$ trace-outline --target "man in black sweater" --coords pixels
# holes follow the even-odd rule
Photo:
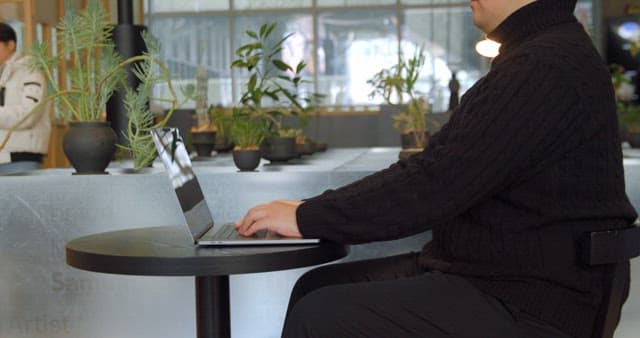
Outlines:
[[[304,274],[294,288],[283,333],[284,337],[590,337],[603,293],[603,280],[612,278],[600,268],[583,266],[576,261],[577,241],[585,232],[626,227],[638,217],[626,196],[613,90],[608,70],[580,23],[573,16],[576,0],[472,0],[473,22],[493,40],[501,43],[500,54],[494,59],[489,72],[465,93],[448,123],[430,141],[424,152],[358,181],[303,201],[276,201],[253,208],[237,224],[239,231],[247,236],[265,227],[288,236],[318,237],[342,243],[358,243],[399,238],[432,229],[433,238],[419,253],[322,267]]]

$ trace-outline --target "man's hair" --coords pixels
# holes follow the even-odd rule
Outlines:
[[[0,22],[0,42],[7,42],[12,41],[17,42],[16,32],[14,30],[11,26],[3,22]]]

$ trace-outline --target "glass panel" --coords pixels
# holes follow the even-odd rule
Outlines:
[[[234,5],[234,9],[254,9],[277,8],[292,8],[311,7],[311,0],[233,0]]]
[[[273,14],[245,15],[236,17],[234,24],[234,31],[233,48],[234,50],[245,44],[253,41],[246,33],[247,30],[256,31],[264,24],[277,23],[276,27],[271,34],[272,41],[275,42],[289,34],[293,34],[283,43],[283,49],[278,57],[283,61],[294,68],[303,59],[307,65],[302,75],[302,78],[310,82],[301,86],[301,90],[307,92],[313,92],[313,74],[315,71],[315,62],[313,58],[313,39],[312,18],[310,14],[293,14]],[[241,96],[245,88],[249,78],[249,74],[246,70],[234,69],[235,75],[235,81],[234,85],[236,97],[234,102],[239,102]],[[275,103],[269,100],[265,100],[264,105],[272,105]]]
[[[328,12],[320,13],[318,19],[318,91],[327,95],[325,101],[327,105],[347,106],[364,104],[368,105],[382,103],[381,99],[371,100],[368,95],[373,89],[367,82],[376,72],[397,62],[398,56],[397,23],[395,10],[362,10],[355,11]]]
[[[591,1],[579,1],[576,6],[576,9],[574,13],[576,17],[584,26],[586,31],[593,36],[594,27],[593,12],[593,6]]]
[[[415,9],[403,11],[405,15],[402,33],[402,53],[409,58],[417,47],[424,46],[426,58],[425,66],[422,71],[420,83],[418,87],[429,99],[432,104],[432,112],[443,112],[448,110],[449,96],[449,82],[452,76],[452,71],[456,72],[457,78],[460,83],[460,96],[483,75],[490,60],[485,60],[474,51],[475,43],[482,39],[483,35],[473,24],[471,18],[471,11],[467,8],[436,8],[432,9]]]
[[[317,0],[318,7],[323,7],[332,6],[336,7],[345,6],[358,6],[381,5],[392,5],[396,3],[396,0]]]
[[[213,1],[209,0],[183,0],[179,1],[171,0],[149,0],[149,7],[147,7],[152,13],[171,12],[194,12],[216,10],[229,10],[229,0],[217,0]]]
[[[149,24],[151,33],[160,39],[162,44],[162,59],[169,66],[174,82],[174,87],[183,86],[189,83],[195,83],[196,70],[198,66],[205,66],[209,71],[208,94],[208,104],[220,104],[227,105],[232,103],[230,61],[231,54],[230,45],[229,21],[226,16],[211,16],[203,17],[191,16],[183,17],[175,16],[173,17],[154,17]],[[166,86],[158,85],[153,93],[165,98],[169,97]],[[195,102],[187,102],[182,108],[195,107]]]
[[[477,55],[473,46],[484,35],[472,25],[468,3],[462,0],[400,0],[400,4],[414,7],[398,12],[391,6],[384,9],[330,11],[326,10],[311,11],[312,0],[189,0],[180,2],[167,0],[147,0],[152,13],[149,17],[151,31],[163,41],[163,55],[176,79],[181,79],[185,82],[194,81],[196,65],[205,64],[210,72],[209,101],[226,105],[238,102],[242,87],[247,80],[247,74],[234,69],[233,98],[232,93],[230,62],[235,58],[234,50],[249,40],[245,33],[248,28],[254,30],[264,23],[278,22],[277,36],[281,37],[294,31],[281,57],[291,64],[303,58],[308,65],[305,77],[312,82],[317,73],[317,83],[306,85],[305,90],[316,90],[327,95],[325,103],[331,105],[379,104],[380,98],[372,100],[367,96],[372,88],[365,83],[376,72],[396,63],[399,45],[405,56],[410,57],[417,48],[424,46],[427,59],[419,85],[432,102],[434,111],[445,111],[448,106],[449,92],[448,83],[454,70],[461,85],[460,94],[464,93],[489,68],[490,60]],[[234,36],[230,37],[228,17],[170,16],[152,14],[159,12],[180,12],[228,10],[231,1],[237,9],[257,10],[250,15],[234,14]],[[389,6],[396,4],[396,0],[316,0],[318,7]],[[593,1],[579,0],[575,15],[593,33]],[[291,8],[310,7],[309,13],[276,13],[273,8]],[[313,15],[317,15],[318,48],[313,50]],[[402,44],[397,41],[398,21],[401,25]]]

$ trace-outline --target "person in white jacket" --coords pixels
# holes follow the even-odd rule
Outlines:
[[[47,153],[51,126],[48,110],[49,104],[38,104],[46,98],[47,85],[44,76],[38,71],[29,66],[29,58],[16,51],[17,44],[15,31],[8,24],[0,22],[0,146],[8,134],[8,140],[0,152],[0,174],[10,172],[21,171],[39,168],[45,154]]]

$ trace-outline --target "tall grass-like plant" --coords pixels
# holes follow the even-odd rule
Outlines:
[[[254,115],[240,107],[234,107],[232,112],[230,133],[231,139],[235,146],[234,150],[258,150],[262,142],[268,133],[268,121],[258,116]]]
[[[231,125],[232,119],[232,112],[227,111],[221,106],[215,106],[211,105],[208,110],[209,119],[214,126],[216,131],[216,137],[224,138],[228,138],[230,133],[229,129]]]
[[[143,31],[143,39],[147,48],[147,52],[143,53],[143,59],[133,65],[132,70],[135,76],[141,81],[136,89],[127,87],[124,102],[125,107],[128,113],[128,125],[125,137],[129,145],[117,145],[122,149],[130,152],[134,165],[134,170],[138,170],[150,164],[156,158],[156,152],[150,132],[151,128],[159,128],[164,126],[176,108],[185,102],[178,102],[176,92],[171,82],[171,75],[165,64],[160,61],[160,42],[147,33]],[[149,100],[168,103],[170,106],[164,118],[157,122],[154,115],[149,108]],[[169,98],[152,97],[153,86],[159,83],[166,83],[170,94]],[[181,88],[184,101],[192,100],[194,94],[194,86]]]
[[[57,69],[58,55],[50,57],[48,51],[50,46],[43,42],[35,42],[30,52],[33,66],[43,72],[47,80],[50,94],[49,99],[54,99],[59,109],[60,116],[69,121],[98,121],[103,119],[106,104],[112,93],[123,85],[126,75],[124,66],[141,59],[136,57],[123,60],[117,52],[111,38],[113,26],[109,24],[106,13],[99,3],[93,0],[86,9],[77,13],[72,9],[70,0],[65,2],[67,8],[64,17],[57,27],[57,39],[62,42],[62,49],[57,52],[70,62],[67,67],[67,80],[68,88],[60,87],[54,76],[54,69]]]
[[[57,27],[57,39],[63,42],[63,47],[56,56],[49,56],[49,46],[44,43],[35,43],[31,50],[33,67],[42,71],[47,80],[50,94],[45,101],[54,100],[58,107],[60,116],[66,120],[80,122],[104,120],[107,101],[115,91],[124,87],[126,91],[124,102],[129,121],[125,137],[129,145],[117,145],[122,149],[129,151],[134,163],[134,170],[138,170],[152,162],[156,155],[149,129],[163,126],[178,105],[176,93],[171,84],[170,73],[159,57],[160,43],[148,34],[142,33],[148,52],[125,59],[120,56],[112,39],[113,26],[109,23],[106,13],[97,0],[91,0],[86,9],[76,13],[70,6],[71,2],[66,1],[67,10],[63,19]],[[149,99],[170,103],[170,111],[158,124],[149,109]],[[59,86],[54,76],[59,56],[70,61],[67,74],[67,86]],[[157,98],[150,96],[153,85],[160,82],[167,82],[171,98]],[[142,81],[137,88],[126,88],[126,66],[131,66],[132,72]],[[186,100],[191,99],[193,90],[186,89],[183,94]]]

